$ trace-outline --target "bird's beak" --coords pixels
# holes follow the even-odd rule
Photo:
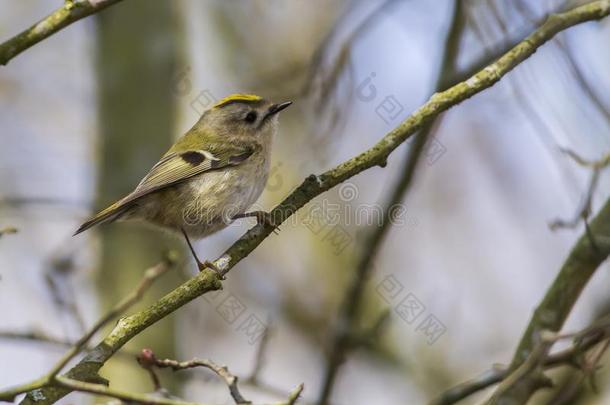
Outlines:
[[[277,113],[278,113],[291,105],[292,103],[291,101],[287,101],[279,104],[273,104],[269,109],[267,113],[266,117],[269,117]]]

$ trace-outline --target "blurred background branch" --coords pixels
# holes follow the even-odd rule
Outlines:
[[[422,126],[422,129],[415,135],[411,145],[407,150],[400,176],[393,189],[389,193],[383,209],[382,223],[367,229],[360,248],[360,257],[345,293],[334,328],[331,334],[332,340],[327,351],[328,357],[318,401],[322,405],[328,405],[339,370],[349,352],[357,348],[355,344],[360,338],[359,324],[361,315],[366,283],[370,280],[373,269],[373,265],[391,225],[392,211],[403,201],[405,194],[415,175],[415,169],[436,125],[439,125],[442,116],[438,116]],[[441,84],[453,71],[456,63],[464,24],[463,1],[456,1],[449,22],[443,49],[440,60],[437,82],[435,86],[434,93],[442,91]],[[337,83],[326,83],[326,86],[335,86]],[[477,70],[473,69],[469,74],[474,75]],[[342,46],[348,47],[352,45],[347,43]]]
[[[31,382],[0,392],[0,400],[7,401],[13,401],[17,395],[45,387],[52,389],[56,389],[56,378],[66,365],[85,348],[91,339],[99,332],[101,328],[120,315],[141,299],[146,290],[151,286],[154,281],[168,271],[171,267],[175,266],[175,258],[173,254],[168,254],[167,258],[157,265],[145,271],[144,276],[132,292],[122,299],[92,326],[87,331],[80,339],[70,346],[70,348],[51,369],[48,373],[37,379]],[[105,381],[94,372],[88,371],[79,376],[85,381]],[[35,396],[24,399],[23,403],[38,402],[39,398]]]
[[[573,343],[570,347],[551,354],[546,354],[536,359],[539,373],[557,367],[568,366],[580,371],[589,373],[594,372],[599,361],[599,353],[589,353],[600,347],[605,352],[610,336],[610,332],[607,317],[598,320],[586,328],[576,333],[557,336],[551,343],[564,339],[572,339]],[[457,385],[445,391],[437,398],[430,402],[430,405],[450,405],[458,402],[477,392],[503,381],[509,376],[509,368],[502,365],[495,365],[490,369],[484,372],[480,376]],[[595,354],[594,365],[587,359],[591,354]]]
[[[556,332],[560,331],[582,291],[601,264],[605,261],[610,253],[610,199],[591,222],[590,227],[590,235],[587,231],[581,236],[535,311],[516,350],[509,369],[509,373],[516,371],[526,360],[534,349],[537,334],[545,330]],[[528,377],[508,387],[490,402],[495,404],[502,400],[513,401],[517,403],[526,403],[539,387]],[[551,348],[545,346],[545,351]]]

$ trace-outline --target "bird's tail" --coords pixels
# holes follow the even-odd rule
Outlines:
[[[120,200],[112,205],[101,211],[94,216],[90,219],[83,223],[74,234],[74,236],[79,234],[85,231],[94,226],[107,222],[111,222],[117,219],[126,212],[129,207],[128,205],[122,205]]]

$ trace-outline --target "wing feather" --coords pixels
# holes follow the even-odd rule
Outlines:
[[[177,153],[172,153],[166,156],[157,163],[141,181],[133,192],[125,197],[125,202],[132,201],[142,196],[171,185],[188,179],[199,174],[201,174],[212,169],[220,167],[220,160],[208,152],[200,150]]]
[[[189,150],[181,152],[169,152],[156,164],[152,168],[133,191],[125,197],[99,213],[81,226],[75,234],[82,232],[87,229],[100,223],[114,220],[120,217],[135,201],[144,196],[169,186],[179,183],[199,174],[229,166],[239,165],[252,155],[253,151],[249,148],[225,147],[216,149],[217,154],[204,150]]]

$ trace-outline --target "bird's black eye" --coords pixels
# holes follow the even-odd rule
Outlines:
[[[245,121],[249,123],[253,123],[256,121],[257,117],[257,113],[255,111],[251,111],[246,115],[245,120]]]

